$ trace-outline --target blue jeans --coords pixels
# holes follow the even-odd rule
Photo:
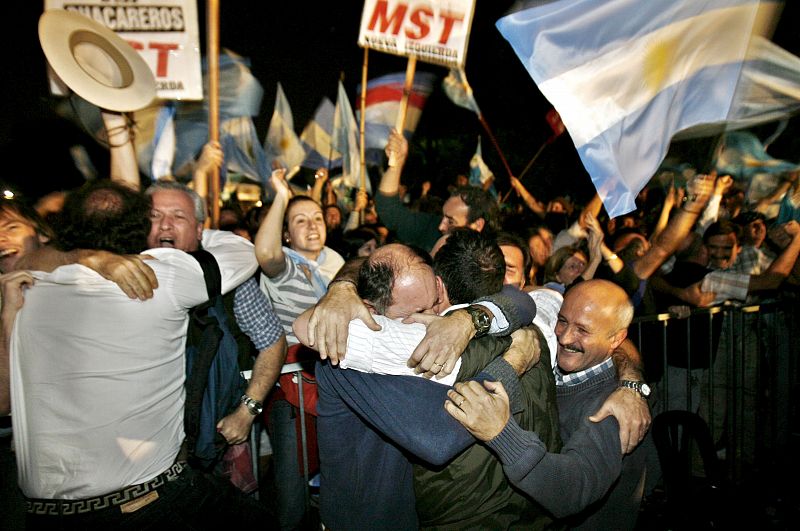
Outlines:
[[[123,514],[118,506],[83,514],[64,516],[36,515],[27,514],[26,527],[31,529],[64,530],[76,529],[87,530],[145,530],[149,529],[192,530],[219,529],[256,529],[277,529],[275,519],[259,502],[246,496],[225,482],[187,467],[179,477],[158,489],[158,499],[132,513]]]

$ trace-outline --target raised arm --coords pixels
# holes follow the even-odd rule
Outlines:
[[[109,145],[110,169],[110,179],[137,191],[140,189],[140,179],[134,144],[133,131],[133,124],[126,114],[101,109],[101,116],[103,120]]]
[[[527,207],[542,219],[546,216],[546,205],[537,199],[528,191],[517,177],[511,176],[510,179],[512,188],[516,191]]]
[[[751,276],[748,288],[748,293],[771,290],[777,289],[793,270],[796,261],[800,252],[800,224],[793,220],[783,225],[783,231],[792,238],[788,244],[763,274]]]
[[[195,165],[193,172],[193,188],[207,204],[208,200],[208,184],[212,174],[215,170],[219,171],[222,167],[224,160],[224,154],[218,141],[209,141],[204,145],[200,156]]]
[[[675,215],[671,219],[664,230],[646,253],[632,264],[633,271],[641,279],[646,279],[656,272],[666,259],[674,253],[680,243],[689,233],[708,202],[712,192],[715,181],[714,175],[696,175],[689,184],[688,199]]]
[[[311,198],[323,206],[329,204],[323,201],[323,190],[328,180],[329,174],[326,168],[318,168],[315,173],[315,180],[311,192]]]
[[[380,181],[378,191],[387,196],[397,195],[399,191],[399,187],[402,171],[406,161],[408,152],[408,145],[407,141],[403,135],[395,129],[391,130],[385,152],[390,162]]]
[[[278,169],[273,171],[270,180],[275,192],[274,200],[260,226],[255,239],[255,251],[259,266],[268,277],[275,277],[285,270],[285,256],[282,249],[283,223],[285,212],[291,195],[291,191],[285,179],[286,169]]]

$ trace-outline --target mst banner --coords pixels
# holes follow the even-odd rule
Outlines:
[[[180,100],[202,100],[203,93],[197,7],[196,0],[45,0],[45,9],[63,9],[80,13],[104,25],[115,32],[137,50],[151,68],[156,80],[158,98]],[[69,92],[58,79],[51,76],[51,91],[59,96]]]
[[[365,0],[358,42],[359,46],[402,56],[413,56],[422,61],[450,67],[464,67],[467,46],[474,8],[474,0]]]

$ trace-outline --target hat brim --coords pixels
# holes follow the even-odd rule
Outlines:
[[[131,46],[115,33],[104,26],[81,14],[58,9],[44,11],[39,21],[39,36],[41,47],[52,69],[68,88],[88,101],[103,109],[121,112],[136,111],[149,105],[156,98],[156,84],[152,71],[142,57]],[[101,50],[116,66],[118,78],[113,82],[91,74],[76,60],[75,51],[78,45],[93,46]]]

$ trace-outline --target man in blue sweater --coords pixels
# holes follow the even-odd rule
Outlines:
[[[560,453],[549,453],[535,433],[523,430],[509,414],[509,401],[501,382],[461,382],[448,392],[447,412],[498,455],[509,481],[573,528],[600,529],[634,529],[644,484],[645,456],[641,446],[631,454],[622,455],[617,421],[610,417],[598,423],[587,420],[619,385],[642,385],[637,382],[618,382],[611,355],[624,342],[634,310],[625,292],[613,283],[601,280],[591,280],[580,284],[568,292],[559,313],[555,331],[558,338],[556,384],[561,434],[564,445]]]

